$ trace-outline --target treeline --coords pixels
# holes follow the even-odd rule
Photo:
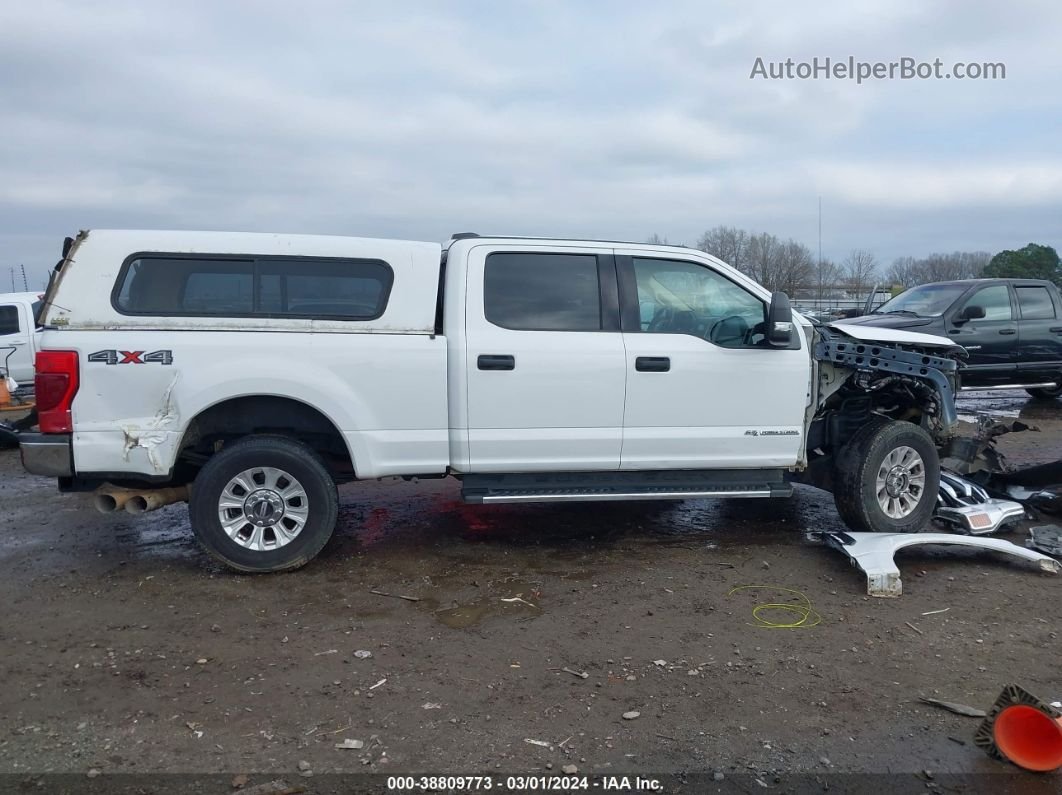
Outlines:
[[[839,292],[861,297],[876,285],[899,285],[905,288],[929,282],[980,277],[992,259],[988,252],[956,252],[949,254],[932,254],[923,258],[901,257],[884,267],[868,249],[854,249],[840,262],[828,259],[819,260],[808,246],[792,238],[784,240],[769,233],[759,233],[728,226],[718,226],[705,232],[696,242],[694,247],[719,258],[772,290],[821,299],[836,297]],[[668,242],[654,234],[646,242],[660,244]]]

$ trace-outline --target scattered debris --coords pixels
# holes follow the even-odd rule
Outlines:
[[[208,663],[208,659],[204,658],[200,658],[196,660],[196,664],[199,665],[205,665]]]
[[[924,616],[922,617],[926,616],[944,613],[950,611],[951,607],[942,609],[924,612],[920,615]]]
[[[1004,423],[986,413],[979,413],[977,417],[977,432],[975,438],[957,437],[950,439],[941,456],[941,467],[966,477],[980,473],[1005,473],[1007,469],[1005,457],[996,448],[996,440],[1001,436],[1012,432],[1035,431],[1040,429],[1017,420]]]
[[[246,774],[239,774],[232,777],[230,784],[233,789],[240,789],[247,785],[249,778]]]
[[[781,586],[767,585],[745,585],[732,588],[727,594],[728,597],[739,591],[753,589],[762,589],[786,592],[795,595],[801,603],[781,602],[760,603],[754,606],[752,613],[756,623],[750,625],[765,628],[801,629],[814,627],[821,623],[822,619],[821,615],[813,609],[810,599],[798,590]],[[765,618],[763,614],[771,611],[795,614],[796,620],[784,622]]]
[[[924,635],[923,631],[908,621],[903,622],[910,628],[920,635]]]
[[[562,767],[562,772],[566,775],[574,775],[578,773],[578,767],[573,764],[569,764]]]
[[[1051,525],[1039,526],[1030,528],[1030,539],[1026,542],[1027,546],[1049,555],[1062,557],[1062,527],[1053,524]]]
[[[354,652],[354,657],[358,659],[365,659],[369,658],[373,656],[371,651],[365,650],[358,650]]]
[[[626,720],[633,720],[639,718],[641,713],[633,710],[623,713],[622,718]]]
[[[381,596],[400,599],[413,602],[419,602],[421,598],[411,596],[387,593],[374,589],[370,589],[370,593]]]
[[[1005,525],[1021,520],[1025,515],[1025,507],[1017,502],[992,498],[983,488],[951,472],[941,470],[935,518],[965,533],[980,535],[993,533]]]
[[[1004,540],[979,536],[970,536],[940,533],[904,533],[900,534],[855,532],[823,533],[823,539],[826,544],[845,553],[867,576],[867,592],[869,596],[884,597],[899,597],[903,591],[900,573],[894,561],[894,556],[899,550],[913,545],[932,544],[967,546],[1006,553],[1038,563],[1043,572],[1058,573],[1062,570],[1062,564],[1052,558],[1016,545]]]
[[[338,649],[331,649],[315,653],[314,656],[320,656],[333,654],[338,653]]]
[[[932,698],[924,697],[920,697],[920,701],[924,703],[940,707],[956,714],[971,717],[985,717],[986,713],[983,710],[957,703],[944,701]]]
[[[357,739],[346,738],[340,743],[334,745],[335,749],[350,750],[359,750],[364,748],[364,742]]]
[[[653,661],[656,666],[658,666],[662,667],[667,665],[667,661],[662,659],[658,659],[658,660]]]
[[[586,679],[590,676],[587,672],[583,671],[582,672],[573,670],[567,667],[564,667],[560,669],[563,672],[573,675],[582,679]]]
[[[428,702],[422,705],[422,709],[427,710],[437,709],[441,709],[442,705],[441,703]]]
[[[536,609],[542,609],[538,606],[526,600],[519,596],[515,597],[507,598],[501,598],[500,601],[508,603],[521,603],[529,606]]]
[[[546,741],[539,740],[530,738],[525,738],[524,742],[530,744],[542,747],[548,748],[552,748],[552,744]]]
[[[309,762],[305,760],[300,760],[297,764],[297,769],[302,772],[311,771],[311,766]]]
[[[387,678],[383,678],[373,685],[369,687],[369,690],[373,690],[383,685],[388,681]]]

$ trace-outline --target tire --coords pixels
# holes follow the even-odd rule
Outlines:
[[[935,510],[940,478],[940,467],[936,446],[927,432],[919,426],[906,422],[876,418],[857,431],[841,449],[835,461],[834,484],[835,503],[841,518],[851,530],[865,532],[918,532],[928,525]]]
[[[1046,400],[1052,400],[1062,396],[1062,379],[1060,379],[1060,383],[1056,386],[1052,388],[1031,388],[1026,390],[1029,395],[1035,399]]]
[[[199,543],[214,558],[236,571],[260,573],[292,570],[303,566],[318,554],[332,535],[338,515],[338,498],[335,484],[320,456],[306,444],[285,436],[249,436],[231,444],[210,458],[197,475],[191,490],[189,505],[192,528]]]

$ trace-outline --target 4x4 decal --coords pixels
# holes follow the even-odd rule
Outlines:
[[[110,349],[98,351],[87,355],[87,362],[102,362],[108,365],[156,363],[164,365],[173,365],[172,350],[159,350],[151,352],[139,351],[122,351]]]

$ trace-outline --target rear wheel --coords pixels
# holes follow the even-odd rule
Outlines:
[[[835,503],[842,519],[851,530],[875,532],[912,532],[921,530],[929,523],[935,508],[940,476],[939,460],[934,442],[925,430],[913,423],[876,418],[858,430],[839,452],[835,461],[834,490]]]
[[[273,572],[298,568],[316,556],[331,536],[337,519],[338,502],[335,484],[324,463],[314,450],[302,442],[279,436],[252,436],[233,443],[209,459],[198,474],[191,490],[190,509],[192,528],[200,543],[208,553],[229,567],[242,572]]]
[[[1048,388],[1031,388],[1026,390],[1029,395],[1037,399],[1048,400],[1055,399],[1062,396],[1062,378],[1060,378],[1059,384],[1054,387]]]

